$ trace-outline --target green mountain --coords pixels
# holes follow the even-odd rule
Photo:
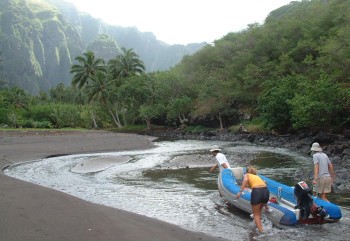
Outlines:
[[[191,55],[207,44],[205,43],[197,43],[186,45],[170,45],[156,39],[153,33],[140,32],[135,28],[127,28],[109,25],[100,20],[78,11],[72,4],[59,0],[0,0],[0,42],[1,62],[3,73],[1,77],[7,81],[9,86],[18,86],[35,95],[41,90],[45,91],[61,83],[69,86],[71,82],[70,68],[76,57],[88,50],[94,51],[97,56],[106,60],[115,57],[121,47],[132,48],[138,54],[145,64],[147,72],[166,70],[175,65],[186,55]]]

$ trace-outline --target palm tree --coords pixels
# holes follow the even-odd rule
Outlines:
[[[72,80],[72,84],[75,88],[76,85],[80,90],[84,87],[88,84],[89,84],[89,80],[92,80],[99,72],[106,73],[107,70],[103,59],[95,59],[95,55],[92,51],[88,51],[83,54],[83,56],[79,56],[75,58],[78,62],[80,64],[76,64],[72,65],[70,73],[74,73],[73,79]],[[98,127],[95,119],[95,115],[93,110],[91,107],[91,117],[94,123],[94,127],[96,128]]]
[[[80,64],[76,64],[72,65],[70,73],[74,73],[74,75],[72,81],[72,85],[74,86],[78,86],[80,89],[84,87],[89,81],[89,79],[93,78],[97,73],[98,72],[106,72],[106,67],[103,59],[95,59],[95,55],[92,51],[88,51],[83,54],[83,56],[79,56],[75,58],[79,63]]]
[[[139,75],[143,73],[144,73],[145,69],[144,63],[140,60],[139,56],[135,53],[133,49],[127,49],[123,47],[122,50],[122,54],[118,55],[115,59],[111,59],[108,63],[108,68],[114,79],[119,80],[119,82],[122,78],[126,78],[135,75]]]
[[[109,94],[109,87],[111,83],[111,82],[107,80],[106,75],[106,74],[102,72],[98,72],[92,79],[92,81],[87,85],[86,86],[86,91],[88,96],[88,100],[89,102],[93,100],[99,100],[102,105],[103,106],[107,106],[107,102]]]
[[[122,126],[118,116],[114,114],[110,107],[110,100],[109,102],[110,93],[113,82],[109,80],[108,79],[106,73],[102,72],[97,72],[97,74],[90,80],[92,80],[87,86],[86,84],[86,89],[88,97],[88,101],[90,102],[94,100],[98,100],[102,106],[106,108],[112,117],[114,122],[115,123],[117,127],[121,128]]]
[[[13,107],[16,109],[27,109],[28,103],[29,105],[30,96],[22,89],[18,87],[13,87],[6,92],[5,101],[5,102],[9,107]]]

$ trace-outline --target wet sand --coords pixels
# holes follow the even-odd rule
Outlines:
[[[64,193],[34,184],[22,181],[7,176],[0,172],[0,240],[9,241],[118,241],[190,241],[194,240],[209,241],[225,240],[202,233],[189,231],[165,222],[117,209],[91,203]],[[154,137],[129,134],[114,133],[103,131],[0,131],[0,164],[2,168],[15,163],[58,155],[69,154],[92,153],[125,150],[137,150],[151,148]]]

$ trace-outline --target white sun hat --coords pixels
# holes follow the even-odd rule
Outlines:
[[[218,149],[220,148],[216,145],[214,146],[209,150],[210,152],[219,151],[220,153],[221,149]]]
[[[311,151],[322,151],[321,147],[320,147],[319,143],[316,142],[312,144]]]

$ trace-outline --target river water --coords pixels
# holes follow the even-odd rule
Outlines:
[[[10,176],[64,192],[91,202],[129,211],[161,220],[178,225],[186,229],[201,232],[231,240],[314,240],[316,236],[318,240],[350,240],[349,219],[350,195],[331,194],[329,199],[342,207],[343,218],[339,222],[321,225],[306,225],[294,227],[274,227],[269,220],[263,217],[263,226],[266,233],[258,236],[254,222],[248,214],[236,209],[229,209],[220,197],[217,190],[217,173],[209,173],[209,168],[215,163],[213,158],[208,154],[208,150],[214,144],[219,145],[228,158],[232,167],[251,164],[256,166],[260,173],[289,185],[293,185],[301,180],[295,180],[296,174],[309,174],[312,170],[312,163],[309,157],[285,149],[264,147],[244,143],[178,140],[179,141],[165,141],[155,142],[155,147],[149,150],[64,156],[26,162],[9,167],[3,172]],[[129,161],[122,163],[117,163],[102,171],[91,173],[76,173],[71,171],[75,166],[89,159],[108,156],[121,157],[126,156],[130,157]],[[187,163],[180,162],[175,165],[171,162],[178,159],[187,161]]]

